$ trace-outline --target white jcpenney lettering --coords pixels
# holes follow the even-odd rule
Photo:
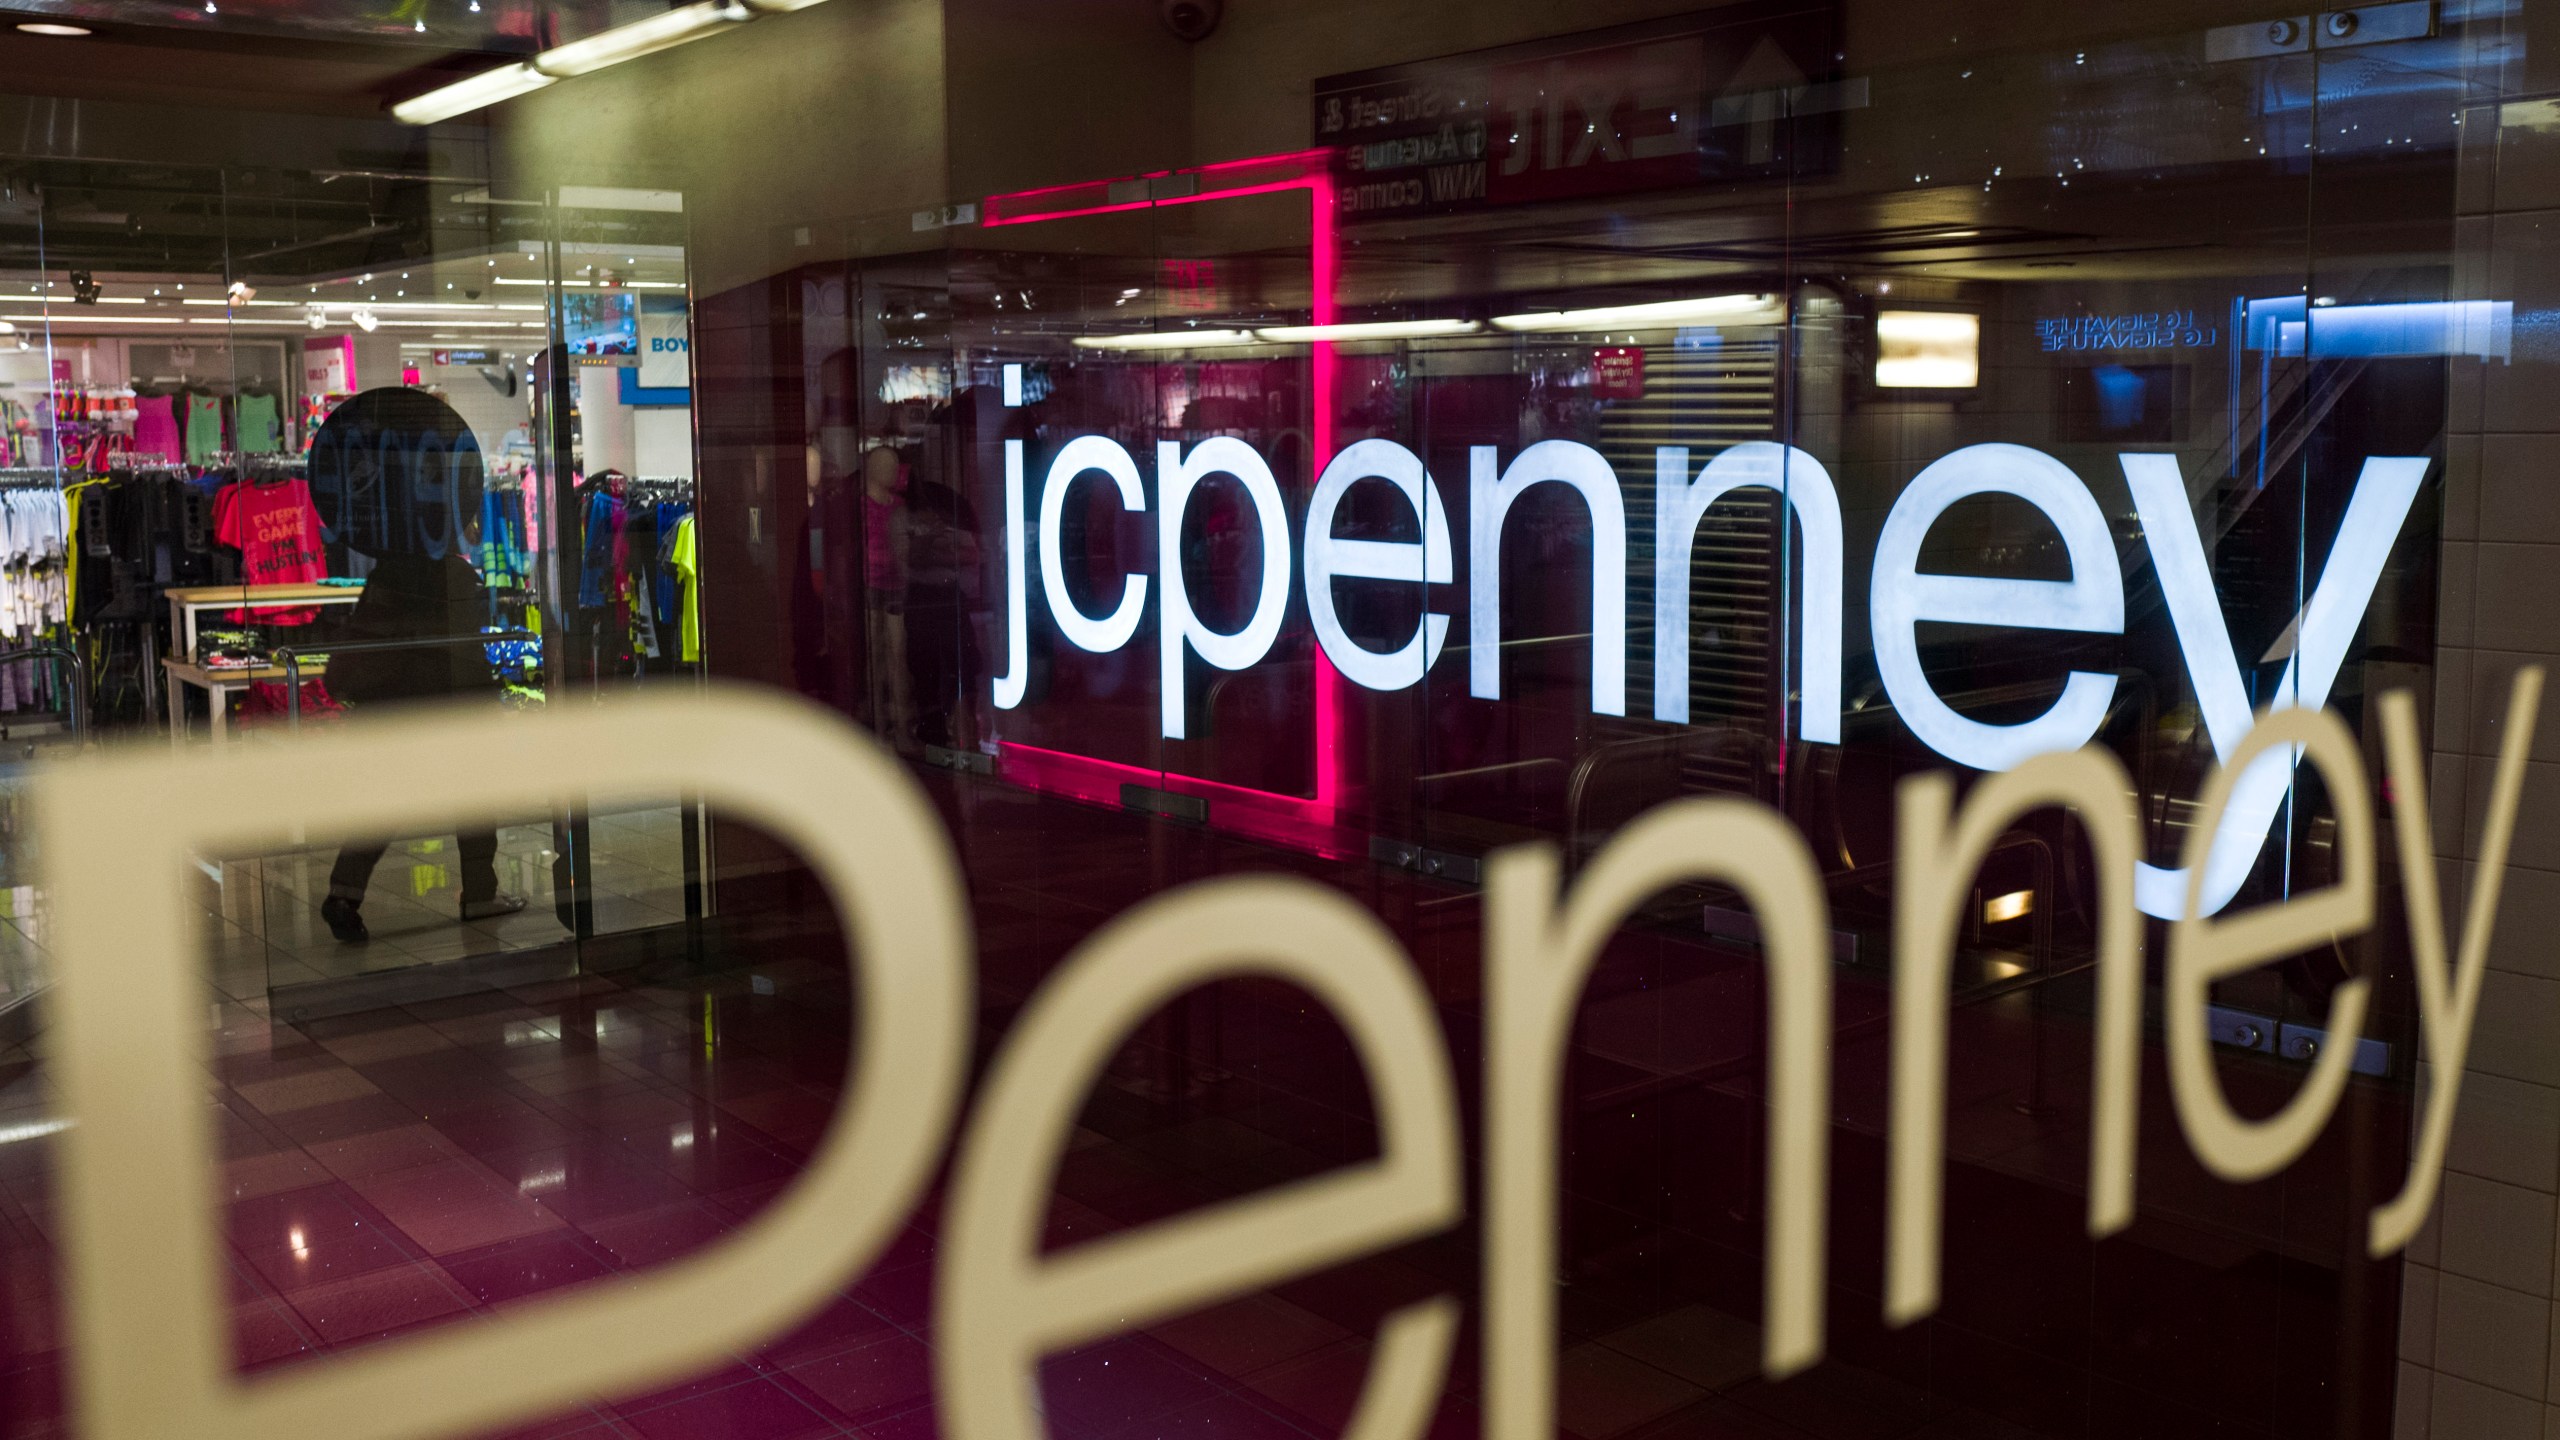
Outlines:
[[[2120,457],[2216,757],[2227,763],[2252,729],[2252,710],[2211,579],[2191,505],[2173,456],[2128,454]],[[2273,703],[2313,708],[2325,706],[2350,642],[2361,623],[2384,565],[2430,464],[2424,457],[2370,457],[2365,463],[2326,565],[2296,625],[2294,651],[2271,696]],[[2207,915],[2221,910],[2243,883],[2291,786],[2298,750],[2267,755],[2240,778],[2207,863],[2201,905]],[[2168,920],[2182,917],[2187,883],[2185,871],[2142,864],[2136,870],[2137,897],[2144,912]]]
[[[2075,670],[2043,715],[1999,725],[1963,716],[1934,690],[1921,663],[1917,629],[1924,621],[2113,634],[2124,628],[2125,583],[2107,518],[2085,484],[2062,462],[2032,447],[1979,443],[1928,464],[1896,500],[1881,531],[1869,592],[1873,647],[1888,700],[1918,739],[1952,762],[1995,773],[2087,743],[2103,724],[2117,677]],[[1267,656],[1285,610],[1293,538],[1269,464],[1243,440],[1219,435],[1192,447],[1159,446],[1157,596],[1164,736],[1187,734],[1186,654],[1235,671]],[[1690,565],[1696,530],[1712,506],[1740,487],[1765,487],[1783,496],[1801,543],[1792,550],[1804,600],[1793,655],[1802,739],[1837,744],[1841,718],[1843,539],[1839,494],[1822,462],[1796,447],[1754,441],[1722,450],[1692,476],[1687,448],[1656,449],[1654,719],[1688,722]],[[1442,654],[1451,617],[1426,609],[1412,637],[1391,653],[1366,649],[1341,624],[1334,584],[1354,580],[1427,587],[1453,583],[1453,541],[1438,485],[1414,451],[1389,439],[1363,439],[1337,454],[1319,477],[1297,549],[1313,630],[1329,662],[1352,683],[1385,693],[1417,685]],[[1529,445],[1504,466],[1495,446],[1470,450],[1468,690],[1476,698],[1501,698],[1501,539],[1514,502],[1537,485],[1561,483],[1582,500],[1591,525],[1592,710],[1625,714],[1627,517],[1617,474],[1595,449],[1554,439]],[[2132,453],[2120,457],[2216,757],[2228,760],[2250,733],[2251,709],[2175,457]],[[2429,466],[2425,457],[2368,457],[2331,553],[2296,627],[2296,650],[2272,696],[2281,704],[2323,706]],[[1088,470],[1110,478],[1126,511],[1146,510],[1138,462],[1117,441],[1093,434],[1072,439],[1050,464],[1039,507],[1042,586],[1061,638],[1079,650],[1108,654],[1135,637],[1150,587],[1146,575],[1122,576],[1119,604],[1104,617],[1079,612],[1070,596],[1059,538],[1069,487]],[[1226,635],[1198,622],[1175,556],[1186,505],[1199,482],[1220,473],[1244,482],[1263,556],[1256,603],[1244,629]],[[2024,580],[1928,573],[1919,567],[1929,530],[1959,499],[2001,493],[2037,508],[2060,535],[2071,573],[2064,581]],[[2291,788],[2297,753],[2271,752],[2237,782],[2200,891],[2205,914],[2225,907],[2255,862]],[[1028,695],[1028,597],[1021,442],[1005,443],[1007,672],[993,683],[997,707],[1016,708]],[[1394,486],[1418,520],[1418,542],[1337,537],[1334,523],[1349,492],[1370,480]],[[2144,863],[2135,872],[2138,908],[2165,920],[2185,913],[2186,872]]]

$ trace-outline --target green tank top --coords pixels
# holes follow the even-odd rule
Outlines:
[[[220,401],[218,397],[190,392],[187,396],[187,416],[185,432],[186,459],[192,464],[210,464],[224,448],[223,424]]]
[[[282,449],[282,438],[276,397],[245,392],[236,399],[234,412],[235,450],[242,454],[274,453]]]

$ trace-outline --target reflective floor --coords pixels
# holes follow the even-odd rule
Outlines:
[[[2200,1433],[2203,1400],[2246,1411],[2260,1392],[2298,1402],[2297,1421],[2254,1434],[2337,1434],[2316,1399],[2254,1377],[2236,1358],[2335,1342],[2333,1306],[2300,1217],[2337,1200],[2333,1168],[2235,1205],[2180,1163],[2168,1104],[2145,1105],[2144,1222],[2103,1247],[2084,1242],[2073,1179],[2085,1164],[2080,1042],[2039,1022],[2021,997],[1960,1010],[1952,1066],[1950,1209],[1959,1214],[1946,1317],[1903,1333],[1878,1329],[1873,1295],[1883,1049],[1875,979],[1843,972],[1832,1357],[1804,1377],[1773,1384],[1758,1375],[1759,1195],[1755,957],[1629,931],[1596,980],[1567,1082],[1557,1429],[1575,1440],[1886,1440]],[[236,1356],[246,1372],[288,1366],[668,1260],[743,1224],[792,1180],[836,1107],[852,1016],[836,938],[814,906],[727,913],[706,963],[576,977],[299,1023],[281,1022],[236,960],[209,969],[210,1067]],[[1241,983],[1201,991],[1139,1027],[1086,1099],[1056,1179],[1046,1243],[1062,1248],[1375,1155],[1372,1111],[1357,1065],[1330,1019],[1291,990]],[[1382,1315],[1426,1296],[1455,1293],[1468,1308],[1433,1440],[1481,1434],[1474,1320],[1479,1238],[1460,1230],[1292,1279],[1265,1292],[1048,1360],[1041,1374],[1047,1425],[1062,1440],[1330,1440],[1349,1425]],[[926,1194],[880,1261],[792,1332],[648,1395],[602,1397],[514,1435],[929,1438],[936,1192]],[[1322,862],[1241,848],[1138,818],[934,779],[946,822],[973,864],[982,1061],[1062,955],[1130,901],[1211,868],[1332,869]],[[63,1436],[63,1337],[50,1176],[61,1122],[48,1101],[39,1040],[0,1051],[0,1437]],[[1359,897],[1397,927],[1439,1005],[1462,1084],[1476,1067],[1477,905],[1376,871]],[[442,853],[413,845],[367,903],[407,954],[452,925],[433,884],[405,911],[389,903]]]
[[[266,995],[268,988],[558,945],[570,936],[555,907],[555,835],[549,819],[500,827],[497,865],[501,890],[528,898],[524,912],[488,921],[460,921],[461,884],[453,836],[414,837],[396,842],[376,870],[362,911],[372,940],[356,947],[336,942],[319,916],[336,850],[322,845],[206,865],[194,892],[206,919],[215,987],[233,1000]],[[682,921],[685,914],[680,810],[668,805],[593,815],[590,828],[596,930],[606,934]]]

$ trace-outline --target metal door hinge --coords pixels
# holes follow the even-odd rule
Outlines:
[[[1481,862],[1479,858],[1434,850],[1386,836],[1371,836],[1370,855],[1373,860],[1437,878],[1468,884],[1481,884]]]

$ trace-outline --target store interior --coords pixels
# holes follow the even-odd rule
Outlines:
[[[474,619],[510,708],[538,708],[565,689],[666,682],[699,673],[699,654],[683,654],[692,589],[664,561],[691,508],[693,452],[681,209],[558,211],[492,201],[486,187],[371,174],[39,162],[10,172],[0,247],[0,502],[9,506],[11,612],[0,639],[0,726],[17,773],[88,737],[156,731],[181,748],[270,743],[352,713],[329,689],[331,643],[348,644],[368,574],[410,531],[464,548],[487,593]],[[467,961],[562,967],[582,938],[681,925],[703,907],[683,835],[700,817],[670,800],[598,814],[527,815],[501,829],[502,893],[525,897],[522,913],[457,925],[453,840],[403,840],[372,876],[370,941],[342,944],[320,918],[331,854],[323,845],[208,858],[192,890],[224,993],[297,995],[321,1012],[362,1003],[402,976],[460,976]],[[436,515],[400,498],[399,459],[328,421],[352,395],[391,388],[430,399],[449,420],[420,490]],[[42,988],[41,921],[14,932],[1,1013],[31,1002]],[[537,415],[557,366],[562,413],[546,428]],[[553,497],[540,480],[556,452],[568,489]]]

